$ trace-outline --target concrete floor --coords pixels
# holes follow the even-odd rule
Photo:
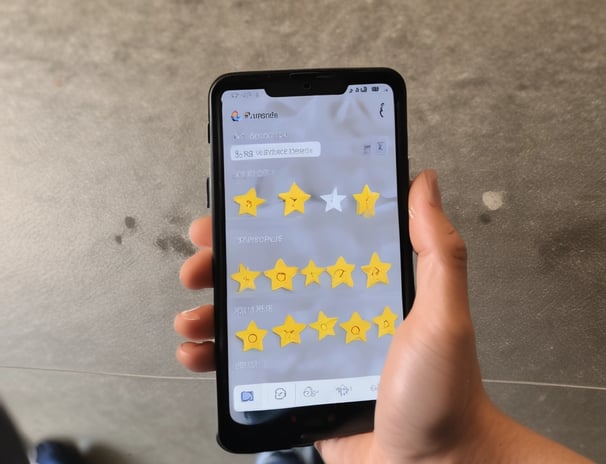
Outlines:
[[[413,173],[430,166],[438,169],[446,209],[468,243],[473,312],[484,379],[493,400],[512,416],[600,462],[606,459],[606,89],[606,5],[602,0],[472,1],[328,1],[324,2],[149,0],[95,2],[1,0],[0,5],[0,243],[0,395],[30,441],[50,436],[72,437],[89,443],[93,463],[136,464],[253,462],[251,457],[231,457],[215,445],[214,384],[208,377],[189,374],[173,358],[179,339],[171,327],[175,312],[209,300],[209,294],[182,290],[177,277],[180,264],[194,251],[187,238],[188,222],[205,211],[207,90],[213,79],[221,73],[245,69],[375,65],[395,67],[408,79],[410,143]]]

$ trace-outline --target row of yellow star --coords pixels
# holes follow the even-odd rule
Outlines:
[[[323,311],[319,311],[317,320],[308,324],[298,322],[290,315],[286,316],[284,323],[273,328],[272,332],[280,337],[280,346],[283,347],[292,343],[301,344],[301,332],[308,326],[318,332],[318,341],[328,336],[336,336],[334,329],[339,318],[326,316]],[[348,321],[338,324],[345,331],[345,343],[348,344],[354,341],[367,341],[367,333],[371,327],[371,323],[360,316],[358,312],[354,312]],[[251,320],[245,330],[239,331],[235,334],[243,343],[243,351],[255,350],[264,351],[263,339],[269,331],[258,327],[254,320]],[[386,305],[382,313],[371,320],[377,325],[379,338],[385,335],[391,335],[395,334],[397,315]]]
[[[294,212],[305,213],[305,202],[311,198],[311,194],[304,192],[294,181],[289,190],[278,194],[279,198],[284,201],[284,217]],[[366,183],[361,192],[352,194],[357,204],[356,213],[365,217],[371,217],[375,215],[375,204],[380,195],[378,192],[372,192]],[[256,189],[253,187],[244,194],[234,196],[234,200],[239,206],[239,215],[247,214],[253,216],[257,216],[257,207],[266,202],[266,200],[257,196]],[[345,197],[345,195],[338,195],[336,187],[330,194],[320,196],[326,203],[326,211],[333,209],[341,211],[341,202]]]
[[[315,264],[313,260],[309,260],[307,266],[299,271],[297,266],[288,266],[281,258],[277,260],[273,268],[262,272],[271,281],[272,290],[282,289],[293,290],[293,277],[299,273],[305,276],[305,287],[314,283],[320,284],[320,275],[326,271],[331,277],[332,289],[342,284],[352,287],[354,286],[352,273],[356,266],[347,262],[341,255],[332,266],[320,267]],[[366,287],[369,288],[378,283],[389,284],[389,279],[387,273],[391,267],[391,263],[383,262],[375,251],[368,264],[360,266],[362,270],[367,276]],[[256,290],[255,280],[261,272],[252,270],[243,264],[239,264],[238,272],[231,274],[231,278],[239,283],[238,293],[247,289]]]

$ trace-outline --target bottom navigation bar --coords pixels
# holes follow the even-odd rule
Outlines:
[[[366,376],[362,377],[320,380],[255,384],[251,385],[237,385],[233,391],[233,405],[235,410],[239,412],[280,409],[324,404],[353,402],[375,400],[377,396],[377,392],[380,376]]]

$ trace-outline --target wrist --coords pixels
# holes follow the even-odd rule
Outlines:
[[[389,459],[380,461],[391,464],[467,464],[493,462],[483,457],[488,455],[485,450],[489,437],[498,436],[498,432],[491,430],[499,425],[503,415],[490,401],[480,385],[473,395],[469,395],[469,402],[459,410],[459,414],[451,417],[425,435],[421,442],[415,440],[416,450],[412,453],[388,455]]]
[[[506,416],[492,403],[485,394],[478,406],[476,413],[470,422],[465,434],[451,451],[446,462],[453,464],[465,463],[469,464],[490,462],[494,463],[502,462],[504,444],[509,442],[511,431],[509,425],[510,419]]]
[[[572,464],[587,464],[593,462],[569,449],[531,430],[509,417],[501,411],[484,395],[473,420],[469,424],[467,431],[458,442],[439,459],[430,462],[445,464],[481,464],[489,462],[495,464],[512,464],[529,463],[536,464],[558,462],[564,462]]]
[[[493,459],[494,456],[498,456],[499,440],[504,438],[503,431],[507,417],[496,408],[482,390],[482,394],[478,394],[474,403],[466,410],[466,414],[448,430],[443,431],[439,440],[442,444],[439,449],[435,449],[432,453],[410,459],[406,464],[469,464],[490,462],[494,463],[501,462],[499,458]]]

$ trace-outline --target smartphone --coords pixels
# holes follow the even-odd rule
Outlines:
[[[389,68],[266,71],[228,74],[218,78],[211,87],[209,98],[211,157],[211,201],[213,218],[214,276],[218,421],[218,443],[230,452],[255,452],[307,445],[324,438],[372,431],[375,402],[383,363],[396,327],[410,310],[414,295],[411,247],[408,232],[407,196],[409,183],[406,120],[406,91],[403,77]]]

